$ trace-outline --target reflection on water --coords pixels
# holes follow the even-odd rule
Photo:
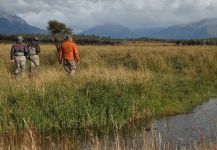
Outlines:
[[[129,124],[125,127],[118,131],[118,140],[115,134],[109,134],[106,142],[107,146],[105,147],[110,147],[112,149],[116,146],[118,141],[122,149],[146,149],[143,145],[153,145],[151,148],[156,149],[181,149],[181,147],[189,148],[196,145],[201,144],[208,144],[212,143],[216,145],[217,139],[217,99],[212,99],[202,105],[201,105],[194,109],[192,113],[179,115],[165,118],[153,121],[138,120],[132,124]],[[105,146],[103,134],[99,139],[100,143]],[[150,146],[146,147],[150,149]]]
[[[140,120],[130,123],[125,127],[118,130],[113,128],[109,128],[102,131],[102,129],[94,129],[90,128],[82,129],[72,129],[34,132],[33,130],[27,130],[20,134],[2,133],[0,136],[0,149],[7,149],[11,147],[15,149],[23,149],[20,147],[25,147],[30,149],[34,149],[31,147],[36,147],[36,149],[106,149],[136,149],[140,150],[151,149],[159,149],[163,150],[174,149],[182,149],[179,147],[186,147],[186,149],[199,143],[213,143],[217,146],[217,99],[211,99],[211,100],[198,107],[194,109],[192,113],[179,115],[165,118],[154,121]]]
[[[199,143],[216,142],[214,143],[216,146],[217,138],[217,99],[212,99],[202,105],[201,105],[194,109],[192,113],[179,115],[165,118],[155,121],[150,121],[138,120],[117,131],[113,129],[105,133],[99,131],[101,130],[91,130],[92,134],[90,133],[87,134],[86,138],[81,138],[79,141],[81,149],[139,149],[176,149],[174,148],[180,149],[180,147],[185,147],[188,149],[189,147]],[[79,135],[77,132],[77,140],[80,135],[86,135],[83,133]],[[67,132],[72,136],[76,134],[70,134],[71,132]]]
[[[210,142],[215,141],[216,143],[217,135],[217,99],[211,99],[210,101],[202,105],[197,107],[193,112],[189,114],[185,114],[171,117],[159,120],[155,122],[155,128],[156,128],[158,132],[160,132],[164,139],[168,140],[171,144],[179,146],[185,146],[194,145],[194,143],[206,142]]]

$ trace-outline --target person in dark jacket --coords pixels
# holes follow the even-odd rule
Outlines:
[[[16,75],[18,75],[21,69],[21,73],[22,77],[25,77],[26,65],[26,58],[25,56],[27,51],[26,48],[26,44],[22,41],[24,40],[22,36],[18,36],[17,38],[17,42],[13,44],[12,43],[11,52],[11,62],[15,64],[15,68],[14,73]]]
[[[27,51],[27,59],[29,59],[30,63],[30,77],[32,77],[35,73],[36,68],[38,68],[40,63],[40,61],[39,56],[38,56],[41,51],[39,44],[38,45],[39,40],[36,36],[34,39],[32,39],[30,43],[28,43],[26,47]]]

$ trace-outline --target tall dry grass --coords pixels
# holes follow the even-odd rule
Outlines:
[[[78,150],[82,149],[87,150],[85,149],[94,150],[137,150],[135,149],[144,150],[216,150],[217,148],[216,143],[208,142],[208,143],[192,141],[187,145],[181,145],[177,146],[170,143],[164,139],[163,135],[152,130],[150,132],[142,131],[138,134],[134,133],[130,133],[133,135],[127,137],[116,131],[114,131],[115,133],[111,135],[98,136],[98,135],[88,132],[84,135],[81,135],[77,133],[70,132],[64,133],[52,132],[48,134],[44,133],[37,132],[31,129],[26,130],[19,133],[16,132],[12,133],[4,133],[0,135],[0,149],[5,150],[3,149],[26,150],[55,150],[59,149],[64,150]]]
[[[1,76],[0,83],[0,88],[1,106],[0,113],[1,129],[12,128],[20,128],[24,127],[23,118],[38,128],[50,128],[54,127],[61,128],[64,126],[71,127],[75,125],[83,126],[102,126],[115,122],[121,126],[129,121],[140,117],[145,118],[161,115],[168,115],[185,112],[191,109],[209,97],[216,95],[217,80],[217,48],[214,46],[177,46],[171,45],[163,46],[146,44],[145,46],[140,43],[139,45],[107,46],[79,46],[79,50],[81,57],[81,62],[74,77],[67,76],[62,66],[58,64],[57,53],[53,45],[41,45],[43,51],[40,55],[41,63],[38,75],[33,79],[28,78],[28,70],[26,79],[21,78],[15,79],[12,73],[12,66],[9,55],[10,44],[0,44],[0,72]]]

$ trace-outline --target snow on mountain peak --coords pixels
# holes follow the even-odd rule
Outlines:
[[[0,18],[3,18],[11,22],[18,22],[22,24],[26,24],[26,22],[22,19],[19,17],[15,15],[11,15],[5,12],[1,11],[0,12]]]

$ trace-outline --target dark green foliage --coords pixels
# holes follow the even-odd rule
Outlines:
[[[133,113],[134,104],[138,102],[136,101],[141,101],[141,95],[143,86],[139,84],[125,84],[121,83],[121,82],[116,84],[110,83],[106,83],[102,81],[99,81],[95,82],[91,82],[87,83],[85,87],[80,90],[79,95],[83,95],[85,99],[89,101],[90,111],[97,115],[92,116],[101,116],[95,121],[100,120],[99,124],[112,123],[112,119],[115,123],[119,124],[121,123],[125,120],[129,120],[132,116],[134,112]],[[125,118],[124,120],[122,119]]]
[[[31,121],[35,127],[43,129],[56,128],[69,128],[91,126],[103,126],[110,125],[114,123],[120,125],[129,120],[137,111],[138,113],[137,107],[140,103],[143,90],[143,86],[136,83],[130,84],[116,83],[118,84],[110,83],[106,83],[103,81],[95,81],[93,82],[89,82],[84,85],[80,88],[76,89],[72,88],[71,89],[72,85],[62,86],[52,85],[46,94],[42,96],[36,92],[32,92],[29,96],[30,99],[27,101],[25,100],[29,98],[21,93],[23,92],[19,90],[20,96],[15,97],[11,96],[8,98],[8,102],[7,106],[11,111],[11,119],[14,125],[18,125],[18,128],[23,127],[23,118],[30,119],[29,121]],[[21,108],[25,108],[22,111]]]
[[[107,38],[95,36],[77,35],[73,35],[74,39],[74,40],[77,44],[84,45],[118,45],[123,44],[123,40]],[[40,40],[40,42],[47,43],[51,43],[55,41],[55,38],[53,34],[52,36],[45,34],[22,34],[22,35],[27,43],[28,41],[32,40],[34,37],[38,37]],[[0,34],[0,42],[14,42],[17,40],[17,36],[19,35],[4,35]],[[64,38],[65,33],[63,34],[61,34],[60,38],[59,39],[60,43]],[[60,35],[60,34],[57,34],[57,36]],[[57,39],[56,40],[57,42]]]
[[[172,41],[176,43],[176,44],[181,46],[182,45],[217,45],[217,39],[215,38],[211,38],[207,39],[198,39],[184,40],[176,40]]]
[[[51,35],[52,34],[56,34],[61,33],[68,34],[72,34],[72,30],[65,25],[65,24],[55,20],[50,20],[48,23],[48,27],[47,28]]]
[[[50,33],[51,37],[52,35],[53,41],[57,49],[58,52],[62,41],[64,40],[66,35],[71,35],[73,34],[72,29],[68,28],[64,23],[59,22],[55,20],[51,20],[48,22],[48,26],[47,28]]]

